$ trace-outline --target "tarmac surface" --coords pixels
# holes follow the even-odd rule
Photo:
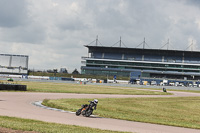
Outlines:
[[[72,98],[114,98],[137,97],[181,97],[196,96],[200,96],[200,93],[179,92],[171,91],[174,95],[137,95],[117,95],[95,94],[77,94],[55,93],[41,93],[19,92],[0,92],[0,116],[8,116],[24,118],[31,119],[39,120],[49,122],[59,123],[63,124],[76,125],[94,128],[119,131],[127,131],[137,133],[200,133],[200,130],[194,129],[185,128],[169,126],[153,124],[120,120],[107,118],[93,117],[87,117],[77,116],[72,113],[68,113],[60,111],[46,109],[38,107],[32,104],[37,101],[41,101],[45,99],[49,99]]]

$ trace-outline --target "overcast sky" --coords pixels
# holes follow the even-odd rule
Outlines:
[[[135,48],[145,40],[147,44],[145,48],[154,48],[159,49],[166,44],[169,38],[168,49],[184,50],[193,43],[193,50],[200,51],[200,0],[0,0],[0,54],[20,54],[29,56],[29,69],[51,69],[55,68],[66,67],[69,71],[73,71],[76,67],[80,72],[81,62],[81,56],[87,56],[87,50],[84,46],[95,40],[97,35],[101,44],[107,46],[111,46],[120,40],[120,36],[121,36],[123,44],[127,47]],[[162,48],[167,50],[167,45]]]

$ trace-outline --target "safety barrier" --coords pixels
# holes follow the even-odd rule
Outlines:
[[[26,91],[27,90],[27,86],[26,85],[12,84],[0,84],[0,90],[9,90],[22,91]]]

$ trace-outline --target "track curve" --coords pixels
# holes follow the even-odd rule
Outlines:
[[[200,133],[200,130],[169,126],[159,125],[146,123],[126,121],[127,120],[121,120],[105,118],[94,118],[78,117],[73,114],[69,113],[64,113],[56,111],[40,108],[32,105],[33,102],[38,101],[42,101],[43,99],[47,99],[70,98],[108,98],[143,97],[181,97],[196,96],[200,96],[200,93],[196,93],[180,92],[170,91],[170,92],[175,94],[173,95],[118,95],[95,94],[76,94],[54,93],[38,93],[16,92],[0,92],[0,116],[8,116],[24,118],[31,119],[39,120],[49,122],[61,123],[62,124],[77,125],[95,128],[110,130],[122,131],[126,131],[140,133],[175,133],[179,132],[184,133]]]

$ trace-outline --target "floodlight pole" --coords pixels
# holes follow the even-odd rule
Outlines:
[[[192,52],[193,50],[193,41],[192,39],[191,50]]]
[[[169,40],[168,38],[167,46],[167,50],[168,50],[169,44]]]
[[[143,50],[145,47],[145,42],[146,44],[145,39],[144,37],[143,46]]]
[[[97,34],[96,41],[96,47],[98,44],[98,36]]]
[[[121,46],[121,35],[120,37],[120,48]]]

